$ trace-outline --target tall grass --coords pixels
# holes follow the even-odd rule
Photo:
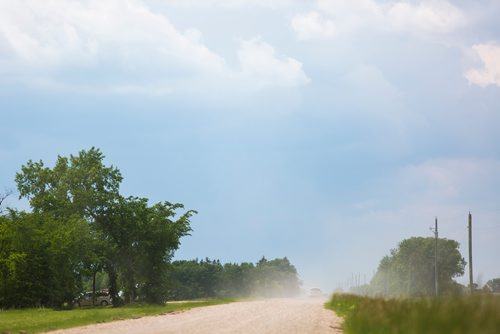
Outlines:
[[[335,294],[326,306],[335,311],[344,318],[343,329],[346,334],[392,333],[459,334],[463,333],[486,334],[500,333],[500,297],[491,295],[473,296],[425,298],[391,299],[363,297],[353,295]]]

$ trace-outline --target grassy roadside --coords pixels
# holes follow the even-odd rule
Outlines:
[[[335,294],[325,306],[344,318],[343,329],[346,334],[393,333],[411,333],[441,334],[452,333],[456,334],[467,333],[479,333],[483,334],[498,333],[500,328],[500,296],[475,296],[428,298],[389,299],[364,297],[352,295]]]
[[[8,310],[0,311],[0,333],[18,333],[23,332],[30,333],[36,333],[45,332],[51,330],[68,328],[98,323],[162,314],[199,307],[229,303],[235,300],[226,299],[224,300],[218,300],[198,301],[175,303],[169,303],[164,306],[158,305],[137,305],[114,308],[109,307],[105,308],[84,308],[62,311],[57,311],[50,309],[32,309]]]

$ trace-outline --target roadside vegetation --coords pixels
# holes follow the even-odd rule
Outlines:
[[[226,298],[225,300],[205,300],[177,303],[169,303],[165,305],[129,305],[118,308],[82,308],[70,310],[59,311],[45,308],[8,310],[0,311],[0,333],[37,333],[92,324],[128,319],[133,319],[148,316],[159,315],[199,307],[222,304],[234,301]]]
[[[145,302],[162,304],[166,299],[164,281],[167,261],[180,246],[180,239],[190,233],[190,218],[196,211],[183,210],[183,205],[166,201],[150,204],[147,198],[125,196],[120,193],[120,185],[123,179],[117,167],[104,165],[104,155],[96,148],[66,157],[58,156],[53,168],[47,167],[43,161],[28,161],[15,176],[19,197],[28,200],[31,211],[21,211],[8,207],[0,217],[0,308],[41,307],[53,307],[58,308],[70,306],[75,296],[82,290],[85,279],[94,279],[99,272],[105,272],[109,280],[109,292],[115,304],[140,300]],[[123,291],[123,299],[117,295]]]
[[[349,292],[356,294],[365,295],[393,297],[406,296],[435,296],[435,248],[436,242],[435,238],[411,237],[400,242],[397,248],[391,250],[389,255],[383,257],[380,262],[377,271],[369,284],[354,286]],[[466,262],[459,252],[459,242],[450,239],[440,238],[437,243],[437,256],[438,272],[437,281],[439,288],[439,295],[456,295],[466,292],[467,288],[457,283],[454,279],[464,274]]]
[[[163,305],[169,300],[266,296],[284,296],[298,293],[300,284],[296,269],[287,258],[267,260],[264,256],[258,263],[234,263],[222,264],[217,260],[172,261],[175,252],[181,245],[181,238],[189,236],[192,231],[190,221],[196,211],[184,209],[183,204],[166,201],[152,204],[147,198],[122,195],[120,188],[123,178],[118,167],[105,164],[105,155],[98,149],[92,148],[67,157],[58,155],[53,166],[48,166],[42,161],[29,161],[21,167],[15,178],[18,196],[29,203],[29,211],[2,206],[5,200],[13,191],[0,194],[0,313],[3,319],[4,310],[31,308],[69,309],[80,304],[112,304],[117,306],[141,303]],[[106,302],[96,301],[96,295],[106,294]],[[79,303],[84,295],[86,303]],[[103,314],[112,312],[106,309]]]
[[[346,334],[392,333],[419,334],[473,333],[490,334],[497,333],[500,326],[500,297],[492,295],[464,296],[453,296],[433,298],[421,298],[415,297],[397,299],[393,298],[389,299],[373,297],[367,297],[345,294],[335,294],[325,306],[333,310],[344,319],[343,329]]]
[[[286,257],[269,260],[263,257],[256,264],[250,263],[229,263],[223,264],[216,260],[209,260],[173,261],[167,272],[168,287],[168,298],[172,300],[181,300],[201,298],[236,298],[259,297],[284,297],[297,295],[300,291],[300,283],[296,269]]]
[[[343,327],[345,334],[394,333],[459,334],[463,333],[480,334],[498,333],[500,326],[500,296],[491,293],[495,291],[495,280],[490,281],[487,289],[479,290],[474,286],[475,295],[470,296],[470,288],[457,283],[454,278],[463,275],[466,263],[459,251],[459,242],[443,238],[437,239],[431,238],[413,237],[401,241],[396,248],[391,250],[389,255],[383,257],[373,278],[368,284],[351,287],[348,294],[334,294],[331,299],[325,306],[344,318]],[[439,271],[436,276],[435,262]]]

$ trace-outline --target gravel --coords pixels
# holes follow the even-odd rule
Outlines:
[[[123,334],[155,334],[180,333],[187,334],[210,333],[243,333],[247,334],[282,333],[318,334],[327,333],[342,333],[340,328],[341,320],[334,312],[324,309],[323,304],[325,300],[313,298],[304,299],[273,299],[241,302],[197,308],[181,312],[143,318],[118,321],[50,332],[52,334],[83,334],[92,333]]]

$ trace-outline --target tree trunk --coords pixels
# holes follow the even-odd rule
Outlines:
[[[92,301],[92,305],[95,306],[96,294],[96,277],[97,271],[94,271],[93,276],[93,286]]]

